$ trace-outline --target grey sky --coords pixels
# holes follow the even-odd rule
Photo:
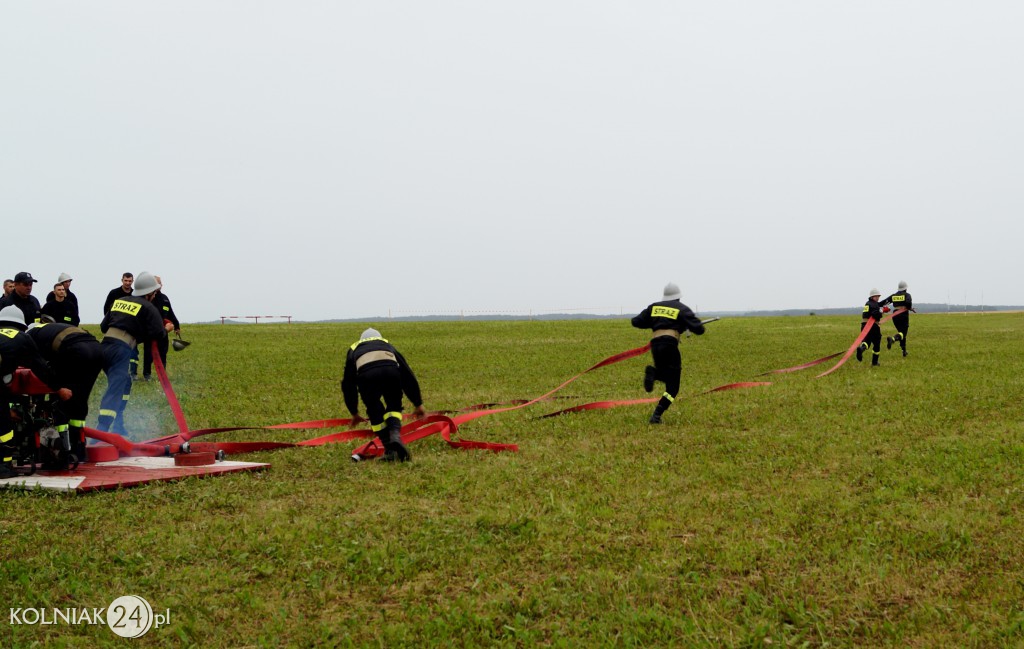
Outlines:
[[[223,315],[292,315],[302,320],[470,311],[585,311],[632,314],[659,297],[667,280],[681,285],[684,302],[701,310],[840,307],[861,304],[872,285],[890,293],[905,278],[917,302],[1024,304],[1020,254],[1024,167],[1024,5],[1017,2],[530,2],[255,2],[61,2],[0,0],[0,218],[6,227],[0,275],[28,270],[38,277],[40,300],[61,271],[72,273],[86,323],[99,321],[103,299],[125,270],[159,273],[183,322],[210,320]]]

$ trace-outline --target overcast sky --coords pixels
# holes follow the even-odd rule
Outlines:
[[[666,281],[679,283],[685,302],[701,311],[858,306],[875,285],[887,294],[905,279],[916,302],[1024,305],[1021,257],[1024,165],[1024,4],[1016,1],[707,2],[507,1],[90,1],[0,1],[0,276],[28,270],[41,279],[35,293],[42,299],[61,271],[71,273],[86,322],[99,322],[104,297],[126,271],[159,273],[182,322],[208,321],[223,315],[291,315],[300,320],[483,311],[634,313],[659,297]]]

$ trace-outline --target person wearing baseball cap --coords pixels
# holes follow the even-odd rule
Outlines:
[[[7,306],[16,306],[23,312],[25,321],[28,324],[39,321],[41,314],[41,307],[37,298],[32,295],[33,284],[38,281],[29,272],[24,271],[16,274],[14,278],[14,290],[8,295],[0,299],[0,309]]]

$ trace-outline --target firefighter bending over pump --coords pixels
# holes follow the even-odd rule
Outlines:
[[[14,468],[15,455],[23,440],[15,439],[15,422],[12,418],[9,405],[17,396],[10,392],[9,386],[18,367],[23,366],[32,370],[36,377],[54,391],[62,401],[66,401],[72,397],[72,391],[65,387],[60,387],[56,376],[41,355],[33,340],[24,332],[26,328],[24,316],[21,310],[15,306],[6,306],[0,310],[0,375],[3,381],[0,387],[0,456],[0,478],[7,478],[16,475]],[[28,458],[23,457],[18,460],[35,462],[36,457]]]
[[[401,439],[402,413],[402,399],[403,391],[415,407],[414,416],[419,418],[425,415],[418,381],[405,359],[376,329],[368,328],[361,335],[360,340],[352,344],[347,354],[341,388],[346,406],[353,416],[353,423],[364,421],[359,415],[359,395],[364,402],[371,429],[384,445],[385,453],[383,457],[385,461],[411,461],[411,456]]]
[[[93,335],[78,327],[63,323],[35,323],[29,326],[27,333],[32,338],[44,359],[49,362],[62,386],[70,388],[73,394],[71,399],[59,403],[53,408],[57,433],[67,431],[74,453],[80,461],[86,461],[84,429],[88,413],[89,399],[96,380],[104,365],[103,347]]]

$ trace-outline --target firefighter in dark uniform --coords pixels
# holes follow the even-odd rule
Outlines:
[[[71,291],[70,286],[73,280],[73,279],[68,273],[60,273],[57,283],[62,285],[64,287],[67,299],[78,305],[77,296]],[[45,298],[46,303],[53,301],[56,297],[55,291],[51,291]]]
[[[42,315],[49,316],[55,322],[76,326],[80,324],[78,305],[76,301],[72,301],[67,295],[67,290],[63,284],[58,283],[54,285],[54,291],[50,294],[54,295],[54,299],[47,301],[43,306],[41,311]]]
[[[681,293],[677,285],[669,283],[664,288],[662,301],[651,304],[631,320],[632,326],[643,329],[652,328],[651,350],[654,366],[646,366],[643,384],[646,392],[652,392],[656,380],[664,383],[666,389],[649,420],[650,424],[660,424],[662,415],[671,405],[678,394],[681,374],[681,358],[678,346],[680,335],[687,331],[700,335],[705,332],[705,327],[689,307],[680,302]]]
[[[57,377],[40,353],[32,338],[24,333],[26,327],[23,314],[17,307],[10,305],[0,309],[0,376],[3,380],[0,386],[0,401],[3,405],[0,409],[0,478],[13,477],[14,473],[14,453],[18,443],[14,438],[14,425],[8,405],[12,396],[7,386],[13,374],[18,367],[27,367],[42,381],[57,393],[58,397],[64,402],[73,396],[71,389],[59,386]]]
[[[368,328],[361,335],[360,340],[351,345],[347,355],[341,387],[345,403],[353,418],[353,423],[364,421],[358,414],[359,395],[364,402],[371,429],[379,437],[385,448],[384,461],[406,461],[412,458],[401,439],[402,413],[402,399],[403,391],[415,407],[414,416],[420,419],[425,413],[418,381],[404,357],[376,329]]]
[[[180,323],[174,312],[170,301],[163,292],[162,288],[157,290],[152,303],[158,310],[163,320],[164,326],[168,334],[172,332],[180,333]],[[143,381],[150,381],[153,361],[152,343],[144,346]],[[162,341],[157,343],[161,361],[166,369],[167,363],[168,339],[165,335]],[[163,286],[160,276],[156,276],[157,283]]]
[[[25,272],[20,272],[15,275],[14,284],[14,290],[8,295],[0,298],[0,308],[12,305],[17,307],[22,311],[26,323],[38,322],[42,314],[38,299],[32,295],[33,284],[39,281],[32,277],[31,273]]]
[[[864,305],[862,314],[861,331],[868,324],[869,319],[873,318],[869,332],[861,344],[857,347],[856,356],[858,361],[862,361],[864,352],[870,347],[872,351],[872,366],[879,366],[881,335],[879,323],[882,317],[883,311],[887,312],[889,307],[882,307],[879,301],[880,293],[878,289],[872,288],[868,300]]]
[[[102,344],[108,387],[101,400],[98,428],[103,431],[111,431],[126,437],[123,413],[129,399],[132,386],[130,368],[130,363],[139,343],[144,344],[167,337],[160,314],[153,305],[152,300],[159,285],[152,274],[143,271],[138,277],[132,295],[118,298],[113,301],[100,326],[104,336]]]
[[[59,384],[70,389],[73,395],[71,399],[58,404],[54,411],[57,433],[67,432],[72,445],[72,451],[80,461],[85,461],[85,438],[83,433],[89,408],[89,398],[98,375],[104,366],[103,348],[93,335],[78,327],[58,322],[54,323],[30,325],[27,333],[33,339],[43,358],[47,360],[55,373]]]
[[[106,297],[103,309],[104,316],[106,316],[115,300],[131,296],[133,291],[132,287],[134,280],[134,275],[129,272],[122,273],[121,285],[111,290]],[[131,377],[137,376],[138,362],[138,351],[136,347],[130,360],[130,373]]]
[[[907,291],[908,287],[906,281],[899,281],[898,286],[898,291],[881,301],[882,305],[892,305],[893,309],[905,308],[906,310],[893,316],[892,322],[897,330],[897,334],[886,338],[887,349],[890,349],[895,342],[899,342],[903,356],[907,357],[907,350],[906,346],[909,327],[909,313],[912,311],[916,312],[912,307],[912,297]]]

